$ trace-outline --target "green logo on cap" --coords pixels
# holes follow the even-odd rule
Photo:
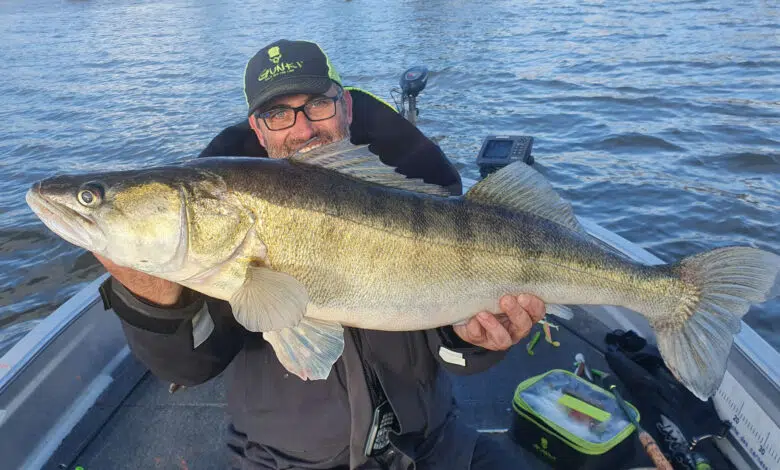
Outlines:
[[[275,78],[278,76],[297,71],[303,66],[304,61],[298,61],[294,62],[282,62],[274,66],[264,70],[258,77],[258,81],[267,81]]]
[[[269,58],[274,64],[278,64],[281,58],[281,55],[280,50],[278,46],[274,46],[268,50],[268,54]]]
[[[282,57],[279,46],[275,46],[268,49],[268,53],[269,59],[274,65],[262,71],[262,72],[258,77],[258,81],[267,81],[275,78],[278,76],[294,72],[302,68],[305,61],[285,62],[281,61]]]

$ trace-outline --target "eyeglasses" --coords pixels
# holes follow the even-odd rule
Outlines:
[[[343,92],[339,89],[335,97],[324,96],[315,98],[298,107],[282,106],[275,107],[263,113],[255,115],[256,120],[262,119],[268,129],[272,131],[278,131],[293,127],[296,123],[297,117],[299,111],[303,112],[307,119],[312,122],[321,121],[332,118],[336,113],[336,103],[341,99]]]

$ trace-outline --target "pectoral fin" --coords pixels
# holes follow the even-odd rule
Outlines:
[[[236,320],[249,331],[258,332],[276,330],[296,326],[305,315],[308,302],[308,295],[305,287],[293,277],[266,267],[249,266],[243,286],[231,297],[230,302]]]
[[[298,326],[277,331],[271,331],[263,333],[263,337],[273,348],[279,360],[286,369],[304,380],[323,380],[327,378],[334,364],[342,354],[344,348],[343,329],[340,324],[306,318],[301,321]]]

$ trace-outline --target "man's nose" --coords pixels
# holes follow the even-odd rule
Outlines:
[[[303,140],[307,140],[314,136],[316,132],[314,125],[308,118],[302,110],[297,110],[295,123],[292,130],[296,137]]]

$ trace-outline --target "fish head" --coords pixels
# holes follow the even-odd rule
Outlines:
[[[165,272],[177,268],[186,256],[187,244],[186,178],[182,178],[181,171],[176,172],[162,169],[75,175],[60,175],[33,184],[26,196],[27,203],[44,224],[66,241],[103,256],[118,264],[151,274]]]

